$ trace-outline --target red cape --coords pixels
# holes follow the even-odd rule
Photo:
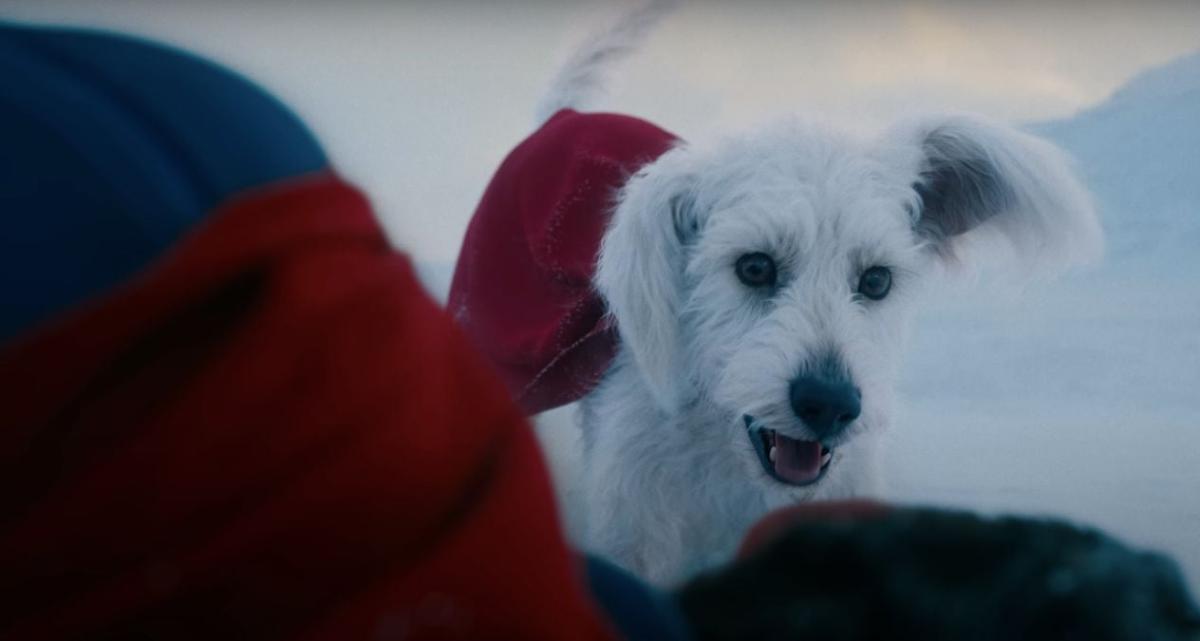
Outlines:
[[[442,638],[603,639],[610,632],[585,595],[578,568],[558,529],[549,481],[532,434],[503,387],[418,284],[407,259],[393,252],[358,192],[326,174],[245,196],[212,216],[149,271],[101,301],[94,302],[0,351],[0,638],[329,639]]]
[[[580,399],[595,386],[615,355],[618,334],[607,318],[604,303],[591,287],[597,256],[619,189],[634,173],[673,147],[677,137],[643,120],[617,114],[583,114],[564,109],[514,149],[501,165],[488,187],[466,233],[449,296],[448,309],[493,364],[524,411],[532,414]]]

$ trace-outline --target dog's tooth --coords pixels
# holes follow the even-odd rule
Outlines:
[[[771,462],[775,462],[777,455],[777,446],[772,446],[769,451],[768,457]]]

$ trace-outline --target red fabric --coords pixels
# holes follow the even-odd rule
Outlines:
[[[846,521],[854,522],[884,517],[890,513],[892,508],[886,504],[870,500],[825,501],[799,504],[775,510],[758,521],[750,530],[744,538],[736,556],[740,559],[752,554],[794,527],[813,522]]]
[[[205,222],[143,277],[0,353],[0,637],[7,640],[124,638],[199,639],[603,639],[610,633],[586,597],[577,565],[559,532],[548,478],[530,430],[498,380],[416,282],[408,260],[392,252],[361,195],[332,176],[321,175],[244,197]]]
[[[564,109],[514,149],[504,161],[488,186],[466,234],[449,295],[448,309],[494,365],[523,410],[532,414],[577,400],[593,388],[615,355],[617,333],[605,317],[605,305],[591,287],[598,250],[619,188],[633,173],[674,146],[675,136],[643,120],[617,114],[583,114]]]

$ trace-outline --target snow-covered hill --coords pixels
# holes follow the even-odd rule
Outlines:
[[[1136,77],[1108,100],[1069,119],[1035,126],[1033,130],[1058,142],[1077,157],[1098,200],[1110,237],[1109,257],[1111,266],[1165,266],[1168,262],[1183,259],[1191,265],[1200,264],[1200,170],[1200,51]]]

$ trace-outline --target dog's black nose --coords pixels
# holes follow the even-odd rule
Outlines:
[[[795,414],[821,439],[831,438],[841,432],[859,416],[861,409],[861,394],[858,388],[844,378],[805,374],[792,381],[790,388],[790,401]]]

